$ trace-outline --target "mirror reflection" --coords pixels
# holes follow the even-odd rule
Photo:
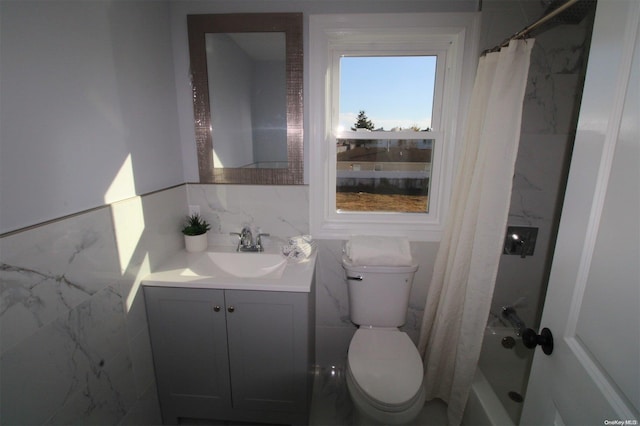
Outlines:
[[[212,137],[216,142],[213,148],[213,156],[214,168],[225,167],[287,168],[286,66],[286,55],[285,34],[281,32],[258,32],[256,33],[209,33],[205,35],[211,116]]]
[[[303,184],[303,76],[302,13],[242,13],[193,15],[187,16],[194,113],[194,126],[198,158],[199,178],[200,183],[286,184]]]

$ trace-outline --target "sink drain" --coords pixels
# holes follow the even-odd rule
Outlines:
[[[514,338],[510,336],[505,336],[507,337],[502,338],[501,343],[503,347],[509,349],[513,348],[516,344],[516,342]]]
[[[520,393],[513,391],[509,391],[508,394],[509,398],[515,402],[520,403],[524,402],[523,401],[523,397]]]

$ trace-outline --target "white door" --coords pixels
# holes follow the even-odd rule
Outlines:
[[[640,0],[599,0],[584,91],[566,194],[541,325],[553,331],[555,349],[549,357],[536,348],[521,424],[537,425],[565,424],[584,425],[637,425],[640,420],[640,108],[640,44],[638,32]]]

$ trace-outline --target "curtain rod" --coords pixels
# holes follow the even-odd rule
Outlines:
[[[487,49],[482,52],[482,55],[492,52],[497,51],[504,47],[508,46],[510,41],[516,39],[522,38],[535,29],[540,26],[552,19],[566,10],[572,6],[580,0],[568,0],[567,2],[557,8],[521,30],[508,38],[498,45],[490,49]]]

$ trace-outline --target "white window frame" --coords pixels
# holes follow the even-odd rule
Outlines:
[[[478,55],[479,13],[418,13],[414,14],[375,14],[311,15],[309,26],[309,108],[310,152],[310,229],[315,239],[343,239],[351,235],[385,235],[406,236],[413,241],[440,241],[449,202],[457,151],[456,141],[462,133],[463,119],[472,87]],[[343,56],[365,56],[438,55],[431,132],[400,132],[392,137],[407,138],[435,139],[432,154],[428,213],[370,212],[337,212],[335,199],[336,183],[336,137],[358,138],[357,132],[337,131],[339,100],[339,59]],[[367,139],[378,136],[369,132]],[[380,133],[381,138],[392,135]]]

